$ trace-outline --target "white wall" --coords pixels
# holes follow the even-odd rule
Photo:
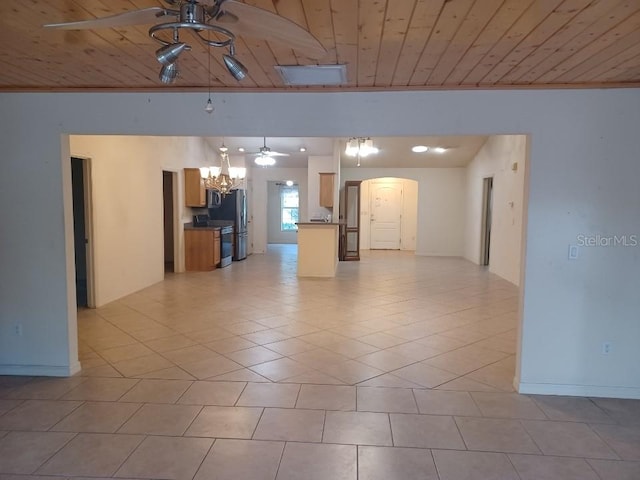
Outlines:
[[[519,286],[520,278],[524,204],[524,191],[527,149],[527,137],[523,135],[496,135],[489,138],[466,169],[466,215],[464,257],[476,264],[480,263],[481,257],[483,194],[483,180],[487,177],[493,177],[493,196],[489,270]],[[511,168],[517,163],[517,171]]]
[[[268,182],[273,182],[287,180],[291,180],[298,184],[300,199],[300,218],[307,218],[307,200],[308,196],[307,177],[307,168],[270,168],[254,167],[249,169],[251,178],[252,188],[252,193],[249,198],[250,215],[252,224],[252,234],[249,240],[252,244],[254,253],[265,253],[268,241],[268,229],[267,225],[268,213]]]
[[[282,231],[281,226],[281,199],[280,192],[285,180],[278,182],[272,181],[268,182],[267,211],[267,242],[278,244],[293,244],[297,243],[297,232],[293,230]]]
[[[392,177],[381,178],[368,180],[363,181],[360,186],[360,249],[365,250],[370,249],[371,219],[371,208],[370,187],[372,182],[381,183],[399,183],[403,191],[401,202],[401,233],[400,250],[411,251],[415,251],[416,247],[417,233],[418,184],[417,181]]]
[[[191,209],[184,206],[184,184],[183,167],[188,166],[199,166],[205,163],[204,149],[209,147],[201,138],[187,137],[98,136],[84,135],[72,135],[70,139],[71,155],[91,159],[92,180],[93,228],[95,280],[94,287],[95,302],[98,307],[162,280],[164,276],[164,254],[162,188],[162,170],[178,172],[177,193],[178,208],[177,271],[184,271],[184,245],[182,224],[191,221]]]
[[[360,168],[343,168],[341,172],[343,182],[349,180],[362,180],[393,176],[397,178],[411,179],[417,182],[417,227],[415,249],[416,255],[445,256],[463,256],[465,178],[465,172],[463,168],[401,168],[397,169],[381,168]]]
[[[368,136],[403,135],[528,134],[531,138],[521,344],[516,385],[524,392],[640,397],[640,352],[639,291],[640,251],[639,247],[582,247],[579,260],[568,261],[567,249],[581,235],[637,234],[640,223],[640,189],[636,188],[640,172],[636,141],[640,134],[640,90],[636,89],[583,90],[372,92],[344,93],[218,93],[213,117],[202,111],[202,95],[198,93],[0,93],[0,134],[1,156],[0,194],[2,235],[0,242],[0,373],[67,374],[77,370],[73,268],[71,205],[68,185],[69,161],[68,134],[208,135],[279,136]],[[612,352],[606,356],[600,354],[602,341],[612,342]],[[12,335],[14,323],[23,322],[23,336]],[[34,223],[26,213],[38,212],[39,221]],[[255,115],[255,111],[270,111],[272,116]],[[435,246],[421,244],[424,253]],[[419,219],[431,220],[420,210]],[[170,111],[172,122],[165,121]]]

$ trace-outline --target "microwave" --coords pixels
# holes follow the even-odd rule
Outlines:
[[[221,193],[217,190],[211,189],[207,189],[206,192],[207,204],[207,208],[217,208],[221,206],[222,202],[222,198]]]

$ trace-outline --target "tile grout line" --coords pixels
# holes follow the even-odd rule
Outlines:
[[[191,427],[193,424],[204,410],[205,406],[200,406],[200,407],[198,411],[183,431],[181,435],[178,436],[184,438],[186,436],[185,435]]]
[[[266,407],[262,407],[262,410],[250,437],[246,440],[253,440],[256,432],[261,421],[263,417],[266,410]]]
[[[284,441],[282,447],[282,451],[281,451],[279,459],[277,468],[274,476],[274,480],[276,480],[280,470],[285,451],[288,442]]]
[[[212,438],[212,442],[207,451],[203,457],[198,467],[191,478],[191,480],[195,479],[205,462],[207,458],[212,452],[217,441],[217,438]],[[183,438],[185,437],[180,437]]]
[[[55,456],[63,450],[67,446],[76,438],[81,434],[79,433],[73,433],[73,435],[62,445],[50,455],[42,462],[35,468],[32,474],[33,476],[39,470]],[[73,432],[68,432],[71,433]]]
[[[116,468],[112,474],[112,477],[117,474],[117,473],[131,457],[140,447],[149,437],[149,435],[143,435],[144,437],[136,446]]]

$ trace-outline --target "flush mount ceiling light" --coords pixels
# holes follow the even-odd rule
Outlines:
[[[191,50],[191,46],[180,41],[180,34],[185,30],[189,32],[207,47],[229,48],[229,53],[222,55],[223,62],[232,76],[239,81],[246,77],[248,73],[246,68],[235,56],[234,42],[236,38],[235,33],[262,40],[279,42],[312,59],[319,59],[327,52],[317,39],[306,30],[290,20],[267,10],[235,0],[163,0],[167,5],[174,8],[152,7],[130,11],[96,19],[43,25],[47,28],[66,30],[88,30],[153,24],[147,34],[163,46],[156,51],[156,58],[163,66],[160,73],[160,81],[165,84],[173,84],[178,76],[177,60],[184,51]],[[213,32],[219,40],[212,40],[207,36]]]
[[[307,151],[306,147],[300,147],[299,150],[301,152],[305,152]]]
[[[332,85],[340,85],[346,83],[346,67],[343,63],[339,65],[310,65],[300,66],[296,65],[286,66],[275,66],[275,68],[283,79],[285,85],[294,86],[298,86],[321,85],[325,86]]]

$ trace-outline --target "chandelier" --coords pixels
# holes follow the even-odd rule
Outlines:
[[[204,185],[206,189],[211,189],[219,191],[223,196],[239,186],[246,176],[246,168],[238,167],[231,167],[229,157],[227,152],[228,148],[223,144],[220,148],[220,166],[200,167],[201,176],[204,181]]]
[[[369,155],[378,153],[379,149],[373,145],[373,140],[369,137],[352,137],[348,140],[345,151],[345,154],[352,157],[357,157],[357,166],[360,166],[360,158],[369,156]]]

